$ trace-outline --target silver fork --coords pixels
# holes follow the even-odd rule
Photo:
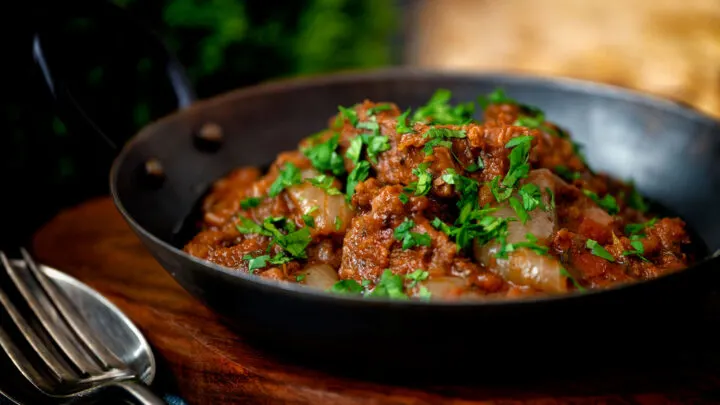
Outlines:
[[[30,357],[35,356],[33,362],[12,339],[10,334],[0,324],[0,345],[24,377],[44,394],[51,397],[60,398],[74,397],[92,394],[103,388],[112,386],[124,389],[135,403],[153,405],[166,404],[141,383],[137,383],[136,377],[122,361],[102,344],[88,325],[58,287],[40,270],[26,249],[20,249],[27,268],[22,272],[12,266],[4,252],[0,251],[0,262],[35,318],[23,316],[17,305],[12,302],[5,289],[0,288],[0,303],[31,350]]]

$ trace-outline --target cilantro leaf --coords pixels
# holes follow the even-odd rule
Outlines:
[[[342,221],[340,217],[338,216],[336,216],[334,222],[334,228],[337,232],[338,231],[341,229],[342,225]]]
[[[367,151],[368,157],[373,164],[377,164],[377,156],[381,153],[386,151],[390,149],[389,140],[387,136],[377,135],[362,135],[361,138],[367,146]]]
[[[384,111],[390,110],[392,109],[392,105],[388,103],[383,103],[375,105],[375,106],[368,109],[367,112],[368,115],[374,115],[379,112]]]
[[[335,175],[341,175],[345,173],[344,163],[342,157],[337,151],[339,139],[339,134],[336,133],[326,141],[322,143],[301,149],[301,151],[311,162],[314,167],[321,172],[326,171],[330,171]]]
[[[268,193],[269,197],[275,197],[281,193],[285,188],[302,183],[302,178],[300,170],[291,162],[287,162],[282,170],[280,171],[278,176],[271,186]]]
[[[625,233],[629,235],[639,234],[645,229],[653,226],[657,222],[657,218],[654,218],[646,222],[637,224],[629,224],[625,226]]]
[[[611,215],[615,215],[619,212],[619,208],[616,199],[612,195],[606,194],[602,199],[595,193],[589,190],[583,189],[583,193]]]
[[[357,113],[354,109],[341,106],[337,106],[340,113],[340,117],[342,117],[342,119],[348,120],[352,126],[356,126],[358,123],[358,117]]]
[[[581,178],[581,174],[578,172],[571,171],[570,169],[563,165],[558,165],[554,167],[555,174],[556,173],[563,178],[568,181],[571,182],[580,178]]]
[[[352,279],[338,280],[333,286],[328,289],[329,292],[342,294],[359,295],[364,291],[364,287],[356,281]]]
[[[403,222],[394,230],[394,238],[399,241],[402,241],[402,249],[405,250],[418,246],[431,246],[432,240],[429,234],[423,233],[424,234],[409,231],[415,226],[414,221],[406,217]]]
[[[296,282],[300,282],[304,281],[304,280],[306,276],[305,274],[298,274],[296,277]]]
[[[542,195],[539,187],[535,184],[531,183],[527,183],[522,186],[519,190],[519,194],[522,199],[522,204],[525,210],[529,212],[533,210],[537,207],[542,205]]]
[[[361,137],[355,137],[350,141],[350,145],[347,150],[345,156],[354,163],[357,164],[360,159],[362,150],[363,142]]]
[[[267,265],[267,261],[270,259],[270,255],[263,255],[255,257],[249,254],[245,254],[242,259],[248,262],[248,269],[251,274],[254,273],[255,270],[263,268]]]
[[[311,241],[310,231],[306,226],[296,231],[288,233],[281,238],[277,239],[277,243],[281,246],[294,257],[299,258],[307,258],[305,250]]]
[[[505,92],[503,88],[496,88],[494,91],[485,96],[480,96],[478,99],[478,104],[484,111],[490,104],[519,104],[513,99],[508,97]]]
[[[475,111],[475,105],[473,102],[463,103],[453,106],[448,103],[453,94],[447,89],[438,89],[426,104],[418,109],[413,116],[414,121],[424,122],[427,124],[441,124],[439,125],[449,124],[462,125],[471,122]]]
[[[429,272],[426,271],[421,269],[417,269],[414,271],[406,275],[406,279],[410,280],[411,282],[408,288],[412,288],[416,286],[418,282],[426,280],[429,276]]]
[[[249,197],[247,198],[242,200],[240,203],[241,208],[246,210],[252,208],[259,206],[261,202],[261,198],[255,197]]]
[[[530,219],[530,217],[523,204],[515,197],[509,197],[509,203],[510,207],[514,210],[523,225]]]
[[[409,202],[409,198],[406,194],[402,193],[398,196],[398,197],[401,202],[401,203],[406,204]]]
[[[424,138],[436,139],[453,138],[466,138],[466,130],[456,130],[445,128],[430,127],[423,135]]]
[[[585,291],[587,289],[581,285],[564,267],[561,267],[560,272],[561,275],[564,276],[569,279],[576,288],[581,291]]]
[[[355,187],[361,182],[368,178],[370,169],[370,163],[366,161],[359,161],[355,166],[349,175],[347,179],[346,188],[346,200],[350,201],[355,191]]]
[[[425,195],[429,192],[432,186],[432,174],[428,171],[429,165],[428,161],[420,164],[412,170],[412,174],[414,174],[419,180],[410,183],[405,189],[407,191],[414,191],[417,196]]]
[[[393,299],[408,299],[408,297],[404,291],[404,287],[403,278],[399,275],[395,275],[387,268],[382,274],[379,281],[370,293],[366,294],[366,297],[387,297]]]
[[[431,299],[432,295],[432,294],[426,286],[420,286],[418,293],[418,297],[423,300],[427,301]]]
[[[337,188],[332,186],[335,179],[331,176],[323,174],[314,177],[307,180],[314,186],[320,188],[326,191],[327,195],[338,195],[342,194]]]
[[[591,250],[591,253],[596,256],[600,257],[611,262],[615,261],[614,257],[601,245],[596,241],[589,238],[586,243],[586,247]]]
[[[399,116],[397,120],[396,130],[398,134],[402,135],[403,134],[410,133],[414,132],[412,126],[408,126],[407,120],[411,111],[409,108]]]
[[[528,160],[531,143],[533,137],[529,136],[522,136],[511,139],[505,146],[507,148],[512,148],[512,149],[509,155],[510,167],[502,183],[506,187],[513,187],[518,180],[527,176],[529,172],[530,168]]]
[[[427,142],[423,147],[423,152],[427,155],[432,155],[435,147],[439,147],[452,148],[452,142],[438,138],[434,138]]]
[[[484,162],[480,156],[478,156],[477,159],[476,163],[472,163],[472,164],[465,168],[465,170],[472,173],[485,168],[484,167]]]

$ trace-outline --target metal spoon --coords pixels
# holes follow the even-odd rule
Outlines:
[[[40,270],[48,277],[62,290],[103,344],[110,351],[123,361],[127,366],[140,380],[149,385],[155,376],[156,364],[151,348],[139,330],[118,308],[96,291],[74,278],[53,268],[41,265]],[[29,403],[36,403],[40,399],[34,398],[28,403],[28,395],[39,395],[35,393],[30,394],[28,390],[15,384],[11,386],[0,386],[0,393],[16,404]],[[25,262],[20,260],[11,260],[12,266],[21,269],[25,267]],[[54,402],[52,398],[45,396],[43,403]],[[96,394],[101,394],[103,390],[99,390]]]

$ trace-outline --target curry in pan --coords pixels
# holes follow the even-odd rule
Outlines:
[[[473,102],[453,104],[450,92],[439,89],[423,107],[403,110],[393,103],[368,101],[338,108],[327,129],[302,140],[296,150],[281,152],[265,173],[256,167],[241,167],[216,182],[204,200],[201,229],[183,250],[199,258],[260,277],[299,283],[331,292],[398,299],[485,299],[559,293],[600,288],[649,279],[685,268],[692,261],[687,249],[691,241],[684,220],[652,214],[649,203],[630,184],[593,171],[585,161],[581,148],[564,129],[546,119],[542,110],[513,100],[500,89]]]

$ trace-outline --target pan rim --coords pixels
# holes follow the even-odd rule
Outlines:
[[[532,83],[589,94],[643,103],[661,111],[670,111],[674,114],[681,114],[691,120],[709,125],[720,126],[720,120],[683,102],[628,88],[586,80],[559,76],[551,76],[520,72],[471,72],[456,70],[444,70],[409,67],[392,67],[379,69],[338,71],[334,73],[303,76],[274,80],[232,90],[207,98],[198,100],[189,106],[166,115],[148,124],[125,143],[113,161],[109,175],[111,196],[117,209],[134,230],[166,250],[193,262],[203,271],[219,272],[219,276],[244,283],[248,283],[269,293],[285,293],[296,299],[324,301],[333,304],[392,307],[414,307],[426,309],[497,307],[517,307],[542,303],[557,303],[615,294],[629,290],[637,290],[664,282],[670,282],[691,272],[698,272],[710,262],[720,263],[719,251],[703,258],[687,268],[649,280],[617,285],[606,288],[544,296],[479,300],[444,300],[440,301],[408,300],[394,300],[387,298],[368,299],[361,296],[331,293],[293,283],[271,280],[236,271],[193,256],[157,237],[140,225],[129,213],[122,203],[116,186],[120,168],[126,156],[138,140],[150,136],[150,129],[198,107],[210,108],[214,105],[224,103],[231,99],[251,98],[255,95],[291,91],[295,89],[350,82],[359,82],[411,77],[415,79],[453,78],[463,80],[481,79],[517,83]]]

